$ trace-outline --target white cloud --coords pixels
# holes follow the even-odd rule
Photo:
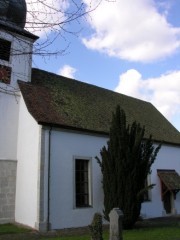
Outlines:
[[[83,38],[83,43],[89,48],[103,52],[104,52],[110,56],[113,56],[131,61],[149,62],[166,57],[174,53],[180,46],[180,28],[176,28],[169,24],[166,18],[166,14],[158,12],[159,5],[158,7],[156,0],[133,0],[133,5],[131,0],[126,0],[106,1],[104,0],[96,10],[91,13],[91,17],[87,20],[95,33],[88,38]],[[83,1],[88,5],[88,0]]]
[[[45,0],[41,1],[37,0],[26,0],[27,6],[27,21],[26,26],[25,26],[27,30],[41,37],[48,35],[51,31],[55,31],[60,29],[59,24],[65,20],[65,13],[64,15],[65,10],[69,7],[69,1],[67,0],[66,1],[62,0]]]
[[[180,114],[180,71],[173,71],[156,78],[143,79],[141,75],[136,69],[131,69],[126,72],[120,75],[119,79],[119,83],[115,90],[115,91],[147,101],[151,102],[160,112],[170,120],[172,120],[175,115]]]
[[[120,82],[115,91],[124,93],[125,94],[132,96],[139,96],[139,87],[141,84],[141,74],[137,71],[133,69],[131,69],[124,73],[120,76]]]
[[[68,65],[64,65],[60,70],[59,68],[58,74],[66,77],[73,78],[74,78],[74,76],[77,70],[74,68]]]

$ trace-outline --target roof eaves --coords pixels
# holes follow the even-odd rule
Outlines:
[[[53,123],[49,123],[41,121],[38,121],[39,126],[40,125],[47,126],[55,128],[59,128],[69,130],[81,132],[85,133],[96,134],[100,135],[109,136],[109,133],[108,132],[100,131],[92,130],[90,129],[80,128],[68,125],[59,124]]]
[[[86,133],[96,134],[104,136],[109,136],[109,132],[94,130],[82,128],[80,128],[68,125],[59,124],[55,123],[51,123],[40,121],[38,121],[38,124],[41,125],[55,128],[59,128],[69,130],[75,131]],[[165,141],[157,140],[152,139],[152,140],[154,143],[155,144],[171,145],[176,146],[180,146],[180,143],[174,143]],[[144,138],[144,140],[146,140],[149,138]]]
[[[35,39],[36,41],[39,37],[31,33],[26,30],[12,24],[7,22],[8,21],[2,21],[4,20],[0,19],[0,27],[1,29],[5,29],[7,31],[13,32],[18,34],[29,38],[35,41]]]

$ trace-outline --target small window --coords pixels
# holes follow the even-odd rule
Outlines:
[[[2,39],[0,39],[0,59],[2,60],[9,61],[10,57],[11,43],[12,42]]]
[[[75,206],[78,207],[89,207],[90,205],[90,200],[89,181],[89,160],[79,159],[75,159]]]

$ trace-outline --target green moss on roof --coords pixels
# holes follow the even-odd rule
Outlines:
[[[91,131],[108,133],[110,125],[112,114],[118,103],[123,108],[126,113],[128,123],[132,123],[135,119],[139,123],[146,128],[146,136],[152,135],[155,140],[180,144],[180,134],[151,103],[150,103],[108,90],[88,84],[40,70],[36,69],[33,69],[32,74],[32,83],[21,83],[19,84],[28,109],[34,118],[40,123],[54,124],[56,125],[76,128]]]

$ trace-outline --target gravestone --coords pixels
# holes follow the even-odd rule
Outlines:
[[[123,240],[122,233],[122,221],[123,215],[122,211],[118,208],[113,208],[110,213],[109,215],[110,221],[110,236],[109,240]]]

